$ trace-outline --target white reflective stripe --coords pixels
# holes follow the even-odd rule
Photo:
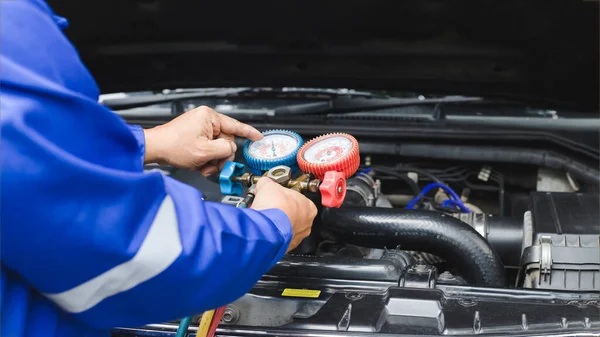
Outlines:
[[[133,288],[141,283],[151,279],[165,270],[180,256],[182,249],[175,206],[171,197],[167,195],[163,201],[147,234],[136,255],[130,260],[117,266],[78,286],[64,292],[56,294],[45,294],[49,298],[66,311],[72,313],[78,313],[88,310],[107,298]]]

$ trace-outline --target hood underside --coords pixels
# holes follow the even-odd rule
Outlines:
[[[423,94],[463,94],[516,99],[532,105],[597,112],[599,99],[598,1],[419,1],[409,2],[387,1],[301,1],[265,2],[171,1],[154,0],[136,1],[95,1],[56,0],[48,2],[57,14],[66,17],[71,25],[64,31],[78,49],[83,60],[95,77],[103,93],[184,87],[263,86],[341,87],[345,88],[417,92]]]

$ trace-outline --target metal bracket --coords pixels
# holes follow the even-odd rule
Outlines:
[[[228,195],[226,195],[221,201],[221,203],[230,205],[235,206],[236,206],[244,199],[243,197]]]
[[[373,185],[374,195],[374,199],[380,198],[379,197],[381,193],[381,182],[378,178]]]
[[[540,261],[540,272],[544,277],[545,282],[546,278],[550,276],[552,268],[552,240],[551,236],[544,235],[540,237],[541,254]]]

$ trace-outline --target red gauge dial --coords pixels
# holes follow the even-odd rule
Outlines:
[[[319,179],[323,179],[327,171],[335,171],[343,173],[346,178],[352,176],[358,168],[360,163],[359,148],[358,143],[354,137],[348,134],[339,133],[329,134],[318,137],[306,143],[298,152],[297,159],[300,169],[304,172],[311,173]]]

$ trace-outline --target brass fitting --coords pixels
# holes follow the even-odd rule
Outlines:
[[[315,193],[319,191],[319,186],[321,181],[317,179],[312,179],[312,176],[309,174],[304,174],[296,179],[288,181],[287,187],[294,190],[302,193],[307,191]]]
[[[295,179],[291,179],[292,174],[291,172],[291,168],[286,166],[281,165],[272,168],[263,175],[271,179],[282,186],[303,193],[308,191],[316,194],[319,190],[320,180],[311,178],[313,177],[309,174],[303,174]],[[243,187],[250,187],[258,183],[261,176],[254,175],[249,173],[245,173],[241,176],[231,178],[242,183]]]
[[[239,176],[234,176],[230,179],[235,182],[240,182],[244,187],[248,187],[256,183],[253,179],[254,176],[252,174],[248,173],[244,173],[243,175]]]
[[[306,182],[307,182],[309,178],[307,174],[304,174],[294,180],[289,181],[287,185],[287,187],[298,192],[303,192],[306,188]]]
[[[262,176],[254,175],[250,173],[245,173],[241,176],[235,176],[231,178],[233,182],[234,181],[240,182],[244,187],[250,187],[258,183],[258,181]],[[266,176],[266,172],[263,176]]]

